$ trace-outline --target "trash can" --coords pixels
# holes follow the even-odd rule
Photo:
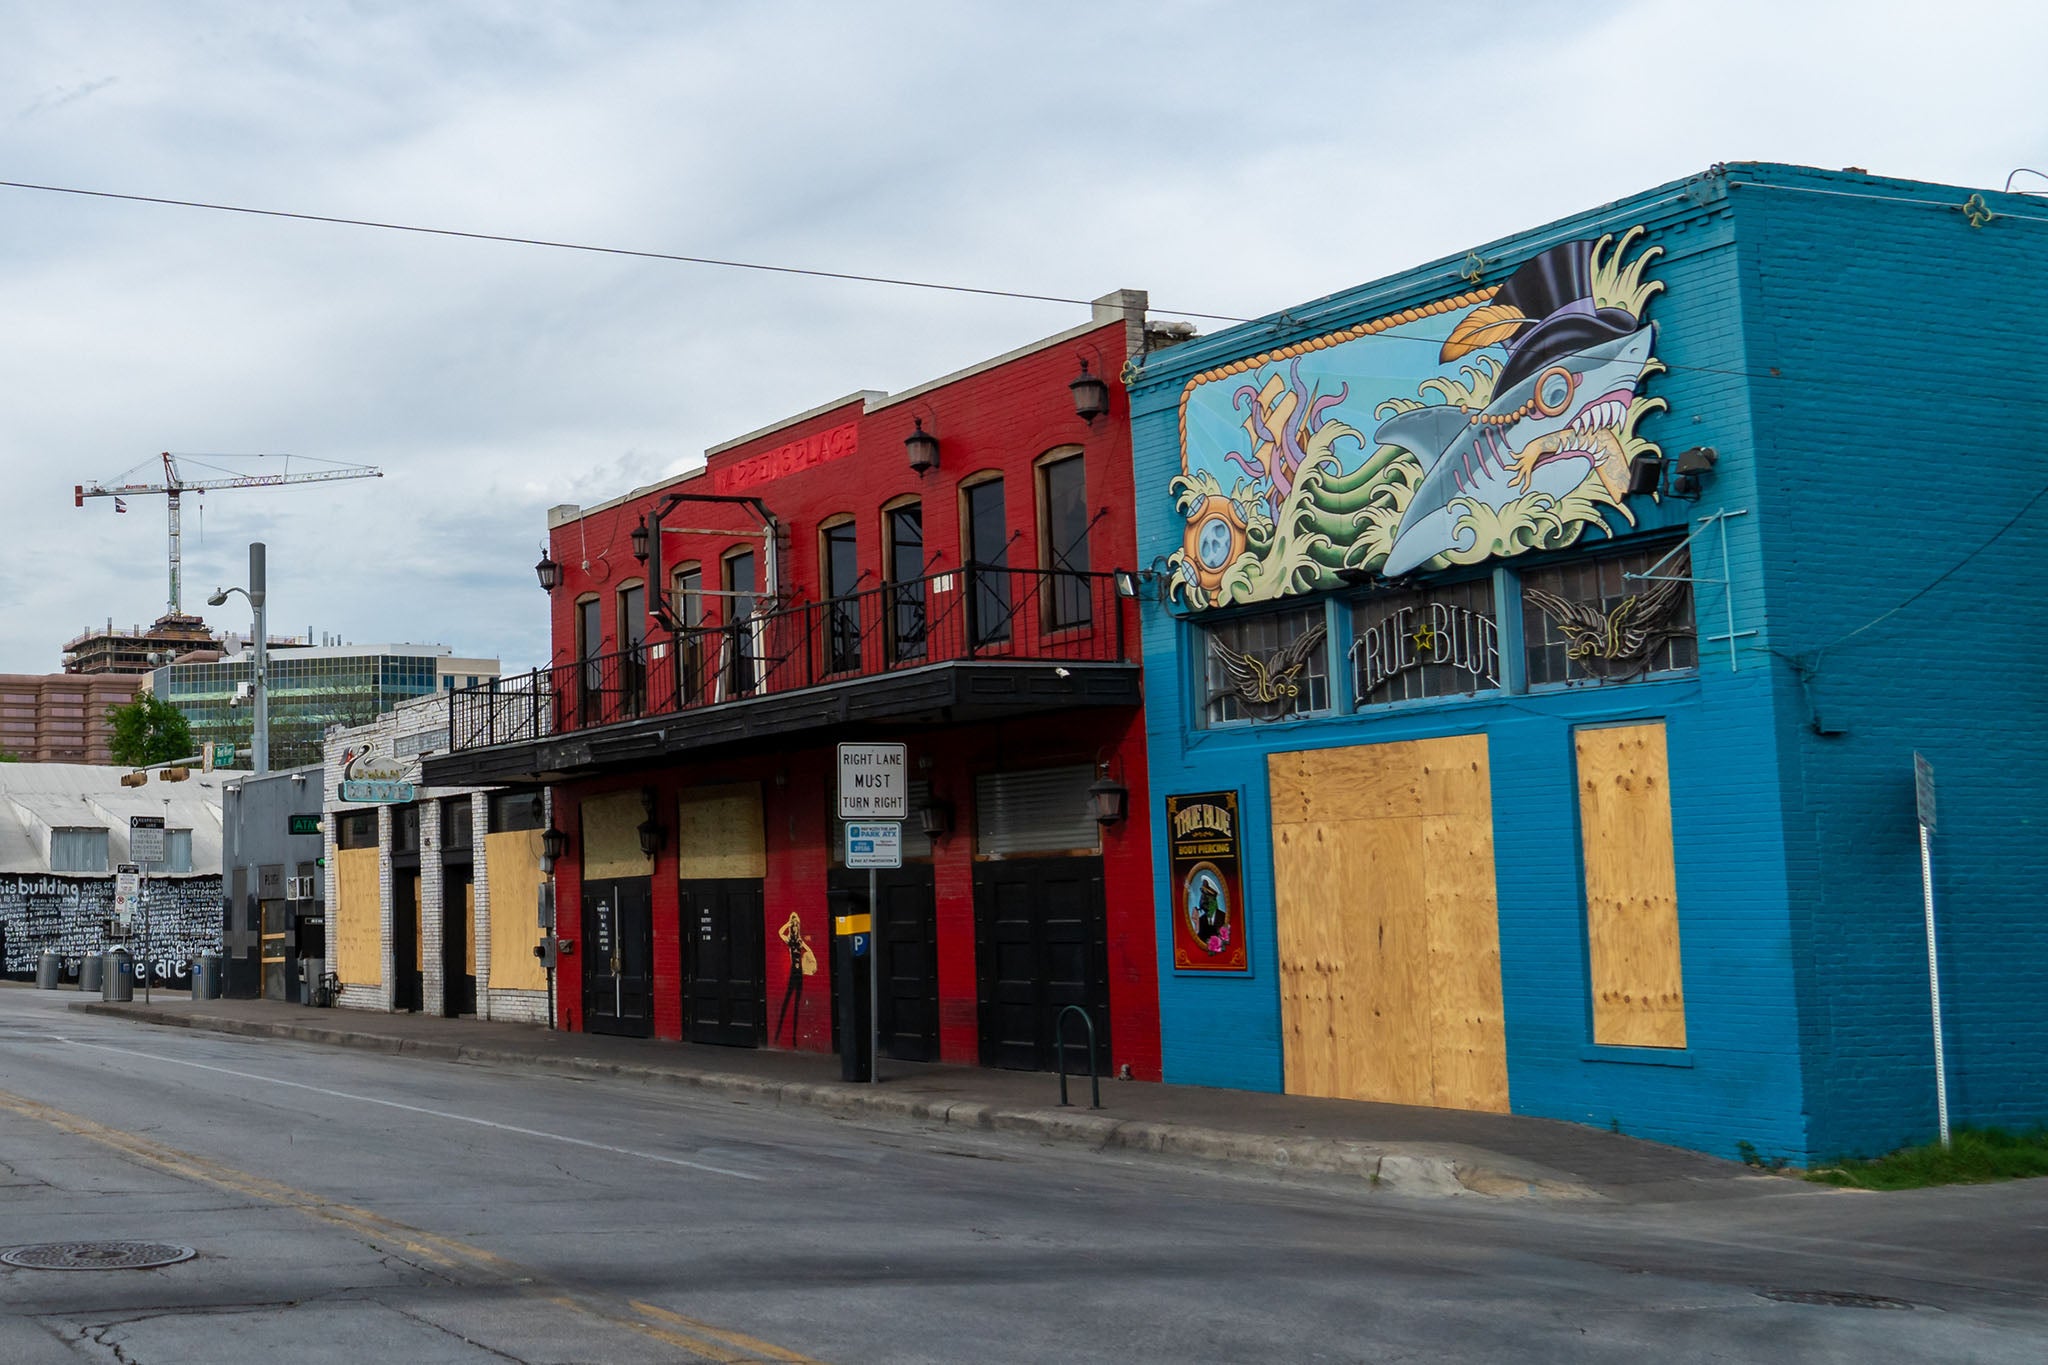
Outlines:
[[[79,975],[79,991],[87,993],[96,993],[101,991],[103,959],[100,953],[90,953],[82,960]]]
[[[116,946],[103,954],[102,1000],[109,1002],[132,1002],[134,983],[134,966],[132,958],[126,949]]]
[[[211,1000],[221,998],[221,986],[222,958],[220,953],[206,952],[199,955],[194,971],[195,999]]]
[[[38,955],[36,974],[36,988],[46,990],[59,989],[62,970],[61,957],[53,950],[45,949]]]

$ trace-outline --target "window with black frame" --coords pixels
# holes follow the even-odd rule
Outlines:
[[[884,510],[884,522],[888,551],[888,617],[890,661],[922,660],[927,654],[927,592],[922,504],[915,501]]]
[[[757,603],[756,558],[752,550],[732,554],[725,561],[725,616],[724,637],[725,683],[729,695],[749,695],[759,684],[758,634],[754,618]]]
[[[969,583],[969,636],[971,645],[980,646],[1009,640],[1014,598],[1008,570],[1009,546],[1003,482],[998,478],[972,485],[963,491]]]
[[[579,660],[578,711],[580,720],[586,724],[595,722],[601,710],[603,685],[602,646],[605,638],[602,627],[602,603],[594,596],[578,602],[575,607],[577,646]]]
[[[1499,688],[1499,639],[1491,578],[1480,579],[1376,596],[1354,606],[1352,657],[1357,706],[1476,693]]]
[[[1256,721],[1267,722],[1329,710],[1331,703],[1325,620],[1320,606],[1221,622],[1203,627],[1204,720],[1210,726]]]
[[[674,645],[677,694],[682,704],[687,705],[703,700],[709,683],[705,673],[706,650],[704,645],[703,578],[701,567],[693,564],[677,570],[673,578],[676,621],[680,629]]]
[[[645,709],[645,641],[647,630],[646,602],[644,584],[635,583],[621,589],[617,602],[617,636],[620,642],[619,675],[618,683],[620,712],[628,716],[637,715]]]
[[[825,634],[826,672],[833,673],[851,672],[860,668],[862,636],[857,589],[859,574],[855,523],[849,519],[827,526],[821,532],[821,555],[826,599]]]
[[[1091,597],[1088,578],[1090,521],[1087,510],[1084,459],[1078,454],[1045,463],[1040,470],[1044,544],[1044,567],[1048,572],[1044,608],[1047,626],[1065,628],[1088,624],[1091,617]]]
[[[1671,553],[1669,544],[1624,553],[1577,560],[1522,572],[1521,576],[1527,683],[1532,688],[1630,680],[1697,669],[1698,658],[1690,580],[1690,552]]]

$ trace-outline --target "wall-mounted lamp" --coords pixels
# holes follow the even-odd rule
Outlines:
[[[935,839],[946,835],[950,832],[952,819],[952,808],[949,802],[933,797],[928,797],[925,803],[918,809],[918,817],[921,829],[927,838]]]
[[[640,847],[643,854],[650,858],[657,857],[665,841],[665,829],[650,815],[636,827]]]
[[[542,835],[542,852],[541,865],[543,873],[552,874],[556,864],[566,853],[569,841],[567,835],[559,829],[549,826]]]
[[[541,558],[534,567],[540,584],[545,592],[552,593],[561,581],[561,565],[553,560],[547,548],[543,547]]]
[[[647,518],[643,515],[629,537],[634,558],[644,565],[648,561],[649,530]]]
[[[914,430],[904,441],[909,468],[920,476],[939,466],[939,443],[936,437],[924,431],[921,416],[914,419]]]
[[[1081,358],[1081,374],[1069,384],[1077,415],[1090,423],[1108,411],[1109,403],[1108,385],[1102,378],[1090,373],[1086,358]]]
[[[1150,592],[1157,592],[1159,584],[1163,583],[1163,576],[1152,570],[1132,570],[1119,568],[1113,571],[1113,579],[1117,596],[1128,599],[1136,599]]]
[[[1125,786],[1110,777],[1105,763],[1102,775],[1088,788],[1088,797],[1094,817],[1099,824],[1106,826],[1116,824],[1126,817],[1128,792]]]
[[[1689,500],[1697,499],[1701,494],[1704,477],[1713,470],[1718,460],[1718,453],[1714,447],[1695,446],[1674,457],[1640,456],[1631,465],[1628,492],[1633,495],[1655,494]]]

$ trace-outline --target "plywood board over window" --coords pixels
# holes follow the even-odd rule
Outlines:
[[[1665,727],[1661,723],[1583,728],[1575,732],[1594,1042],[1609,1045],[1683,1049],[1686,1033]]]
[[[342,849],[335,854],[336,902],[333,912],[336,972],[343,984],[374,987],[382,983],[382,938],[379,876],[380,850],[374,847]]]
[[[585,880],[648,876],[651,871],[651,861],[641,850],[637,826],[647,817],[639,791],[624,791],[586,799],[581,803],[582,873]]]
[[[1509,1109],[1487,748],[1483,735],[1271,755],[1269,761],[1286,1090],[1290,1093],[1503,1112]]]
[[[764,837],[760,791],[758,783],[736,783],[685,789],[679,798],[676,847],[681,880],[752,879],[765,877]]]
[[[491,989],[543,990],[547,985],[546,970],[531,950],[539,942],[538,889],[541,882],[542,831],[536,828],[488,833],[484,841],[492,946],[487,983]]]

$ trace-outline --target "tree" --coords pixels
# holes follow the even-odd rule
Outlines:
[[[107,716],[113,730],[110,747],[114,763],[139,767],[169,762],[195,754],[196,746],[185,718],[176,708],[145,691],[130,704],[109,708]]]
[[[0,750],[0,763],[17,763],[22,761],[21,756],[10,751]]]

